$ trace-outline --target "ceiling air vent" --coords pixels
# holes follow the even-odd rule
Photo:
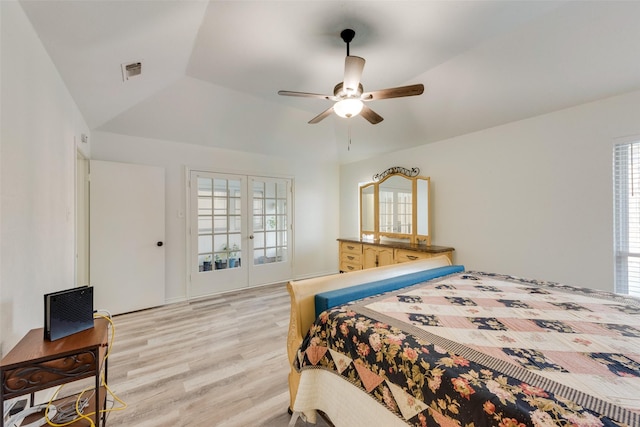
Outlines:
[[[142,64],[141,62],[131,62],[133,63],[122,64],[122,69],[123,81],[126,81],[132,78],[141,74]]]

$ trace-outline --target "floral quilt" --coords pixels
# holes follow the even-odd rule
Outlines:
[[[364,391],[411,426],[509,427],[514,426],[640,426],[640,301],[613,294],[551,283],[477,272],[466,272],[432,280],[387,294],[359,301],[323,312],[312,326],[297,355],[296,370],[323,369],[335,373]]]

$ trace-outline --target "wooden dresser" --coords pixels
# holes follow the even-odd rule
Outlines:
[[[388,241],[381,242],[377,242],[362,240],[355,238],[338,238],[339,246],[339,266],[340,272],[347,272],[421,259],[429,258],[440,255],[446,255],[453,263],[453,254],[454,248],[448,247]]]

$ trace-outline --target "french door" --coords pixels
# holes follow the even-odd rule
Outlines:
[[[287,179],[193,171],[189,175],[190,263],[189,294],[191,298],[237,289],[288,280],[291,276],[292,262],[291,180]]]

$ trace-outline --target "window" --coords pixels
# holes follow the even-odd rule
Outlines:
[[[615,292],[628,295],[640,296],[640,139],[632,142],[621,143],[614,146],[614,222],[615,270]]]

